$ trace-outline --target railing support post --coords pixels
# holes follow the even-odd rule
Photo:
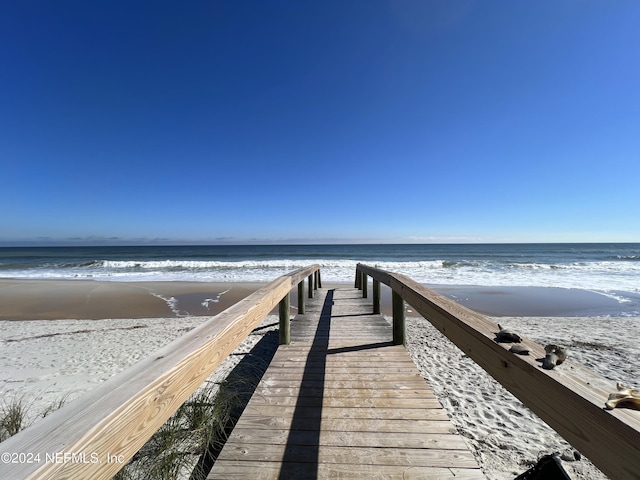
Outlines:
[[[320,270],[317,270],[317,284],[318,288],[322,288],[321,275],[321,274]]]
[[[367,285],[368,277],[363,271],[362,276],[362,296],[363,298],[367,298],[368,296],[368,287]]]
[[[308,298],[313,298],[313,274],[312,274],[308,276]]]
[[[314,290],[317,290],[319,287],[319,271],[316,270],[314,273]]]
[[[374,278],[373,281],[373,313],[376,314],[380,314],[380,282]]]
[[[355,282],[355,288],[361,289],[361,278],[362,272],[356,269]]]
[[[393,344],[398,345],[405,345],[405,314],[404,301],[401,295],[393,291],[392,294],[393,326]]]
[[[304,284],[304,280],[300,282],[299,282],[297,288],[298,286],[298,313],[300,314],[304,314],[305,312],[305,305]]]
[[[288,294],[279,302],[279,345],[288,345],[290,342],[290,293],[286,293]]]

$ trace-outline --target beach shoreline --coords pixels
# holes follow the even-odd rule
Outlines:
[[[176,318],[192,316],[214,316],[267,284],[262,282],[149,281],[127,281],[36,279],[5,279],[0,279],[0,320],[122,319],[143,318]],[[563,317],[596,316],[632,316],[640,304],[640,296],[637,302],[631,301],[621,302],[613,295],[607,295],[586,290],[549,287],[494,287],[467,285],[428,285],[428,287],[479,313],[490,316],[559,316]],[[383,313],[391,314],[391,290],[386,285],[381,285],[381,308]],[[293,314],[297,308],[297,293],[294,288],[291,295]],[[351,283],[322,283],[325,288],[347,285]],[[409,305],[407,309],[407,316],[418,316]],[[368,287],[369,298],[373,296],[371,282]]]
[[[173,318],[193,316],[211,316],[217,314],[241,300],[266,284],[254,282],[231,283],[219,282],[165,281],[149,281],[131,282],[82,280],[0,279],[0,320],[54,320],[69,319],[86,320],[149,318]]]

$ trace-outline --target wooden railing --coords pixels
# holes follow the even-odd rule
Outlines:
[[[523,344],[532,351],[530,356],[520,356],[509,352],[505,346],[494,341],[498,325],[486,318],[433,291],[405,276],[358,264],[356,270],[356,287],[363,289],[363,296],[367,297],[367,276],[373,277],[374,311],[380,308],[380,282],[390,287],[394,300],[394,336],[396,343],[404,343],[404,300],[480,366],[612,479],[640,479],[640,412],[629,410],[607,410],[603,408],[609,394],[615,391],[614,383],[583,367],[568,360],[559,368],[552,370],[541,369],[536,359],[546,356],[543,347],[528,339],[523,339]],[[609,383],[610,391],[601,387]]]
[[[94,390],[0,444],[0,478],[13,480],[28,479],[110,479],[123,467],[144,444],[210,375],[216,368],[276,306],[280,303],[280,327],[288,332],[290,292],[297,284],[299,308],[304,311],[304,279],[309,278],[308,296],[311,297],[320,284],[319,265],[313,265],[280,277],[122,373],[110,379]],[[288,343],[288,333],[284,337],[281,330],[280,343]]]

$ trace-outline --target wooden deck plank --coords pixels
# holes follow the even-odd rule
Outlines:
[[[393,328],[381,315],[372,315],[372,305],[354,288],[320,289],[316,298],[308,302],[305,314],[296,316],[291,323],[291,344],[280,347],[214,465],[208,479],[231,478],[450,478],[475,479],[484,478],[463,437],[459,435],[403,346],[392,345]]]
[[[296,479],[312,478],[348,480],[353,479],[418,480],[443,480],[447,479],[466,480],[486,480],[485,476],[478,469],[458,469],[414,466],[360,465],[357,470],[351,465],[337,464],[333,465],[325,464],[316,465],[302,462],[288,464],[286,472],[289,478]],[[231,461],[219,460],[216,464],[216,471],[209,476],[207,480],[246,480],[248,471],[252,472],[252,479],[259,480],[273,480],[282,478],[282,464],[274,462],[253,462],[245,461],[240,464]]]
[[[286,444],[293,441],[297,445],[315,445],[341,447],[399,448],[457,450],[467,450],[466,444],[461,436],[449,433],[397,432],[384,432],[372,430],[362,431],[327,430],[323,425],[319,439],[314,430],[265,429],[259,430],[236,427],[233,442],[239,445],[251,444]]]
[[[299,463],[300,462],[339,464],[347,464],[356,469],[361,465],[391,465],[437,467],[477,468],[477,463],[469,450],[430,449],[422,448],[392,448],[358,447],[353,446],[343,447],[337,447],[321,445],[277,444],[260,444],[227,442],[224,447],[226,460],[259,462],[274,461]]]
[[[306,396],[315,398],[320,397],[336,399],[371,398],[387,398],[392,399],[396,398],[409,399],[422,399],[424,394],[421,390],[409,389],[405,390],[373,388],[374,389],[365,389],[337,388],[331,389],[306,386],[302,388],[290,387],[264,387],[259,387],[256,391],[259,395],[280,396],[289,396],[298,398]],[[416,405],[421,405],[417,401]]]
[[[377,388],[399,390],[420,390],[424,393],[429,393],[431,390],[424,389],[423,382],[411,376],[389,377],[384,380],[374,379],[364,379],[358,378],[354,379],[345,374],[342,379],[340,378],[329,381],[322,381],[321,379],[305,380],[305,387],[323,389],[368,389]],[[266,386],[275,388],[280,387],[298,387],[301,381],[301,377],[297,375],[289,375],[285,377],[280,375],[275,378],[269,378],[262,386]]]
[[[337,366],[336,367],[329,365],[324,367],[320,364],[315,364],[312,362],[306,367],[300,367],[284,365],[279,362],[273,365],[276,368],[282,368],[285,374],[289,370],[296,368],[301,369],[303,374],[318,372],[316,373],[335,374],[351,375],[353,378],[360,374],[369,374],[371,377],[379,374],[402,374],[406,372],[406,369],[399,366],[390,366],[382,368],[377,368],[373,366],[357,366],[351,367],[347,365]]]
[[[389,409],[381,408],[374,409],[356,408],[351,409],[343,408],[323,408],[320,415],[323,420],[328,419],[358,419],[362,420],[371,419],[385,419],[389,424],[391,420],[400,420],[408,422],[413,422],[425,420],[435,420],[450,421],[444,409],[427,409],[423,408],[407,409],[397,409],[393,408]],[[277,420],[286,420],[290,421],[294,412],[299,418],[310,417],[317,418],[318,414],[316,408],[299,408],[283,406],[269,406],[249,405],[245,410],[240,422],[249,418],[274,418]]]
[[[365,369],[358,369],[355,373],[353,368],[351,372],[338,369],[332,372],[324,372],[330,374],[331,380],[323,380],[321,372],[313,372],[309,375],[304,376],[302,371],[291,371],[283,372],[276,376],[272,377],[265,381],[265,385],[276,386],[280,383],[285,383],[290,386],[299,385],[304,377],[305,385],[312,386],[314,381],[328,388],[371,388],[377,386],[393,386],[397,388],[405,388],[408,384],[413,388],[424,388],[424,383],[422,379],[412,375],[405,375],[401,369],[396,369],[383,373],[371,374]]]
[[[258,405],[271,405],[309,407],[323,408],[331,407],[335,408],[339,407],[346,408],[391,408],[404,409],[427,408],[443,408],[436,398],[423,399],[418,401],[414,399],[394,398],[331,398],[309,397],[276,396],[268,397],[257,395],[255,399],[251,398],[251,403]]]
[[[363,409],[351,409],[351,412],[346,412],[342,409],[333,409],[343,415],[353,415],[353,418],[323,417],[321,421],[323,431],[374,432],[405,433],[419,433],[430,432],[425,435],[436,434],[452,434],[457,432],[444,414],[444,419],[440,414],[441,410],[430,410],[437,412],[433,418],[404,419],[390,418],[380,414],[373,418],[364,417]],[[292,429],[292,417],[279,417],[266,414],[262,416],[256,415],[243,415],[235,428],[257,429],[274,429],[283,428]],[[308,414],[296,420],[296,428],[300,430],[307,430],[317,428],[318,421],[309,411]]]

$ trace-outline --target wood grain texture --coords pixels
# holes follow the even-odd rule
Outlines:
[[[640,412],[628,410],[618,410],[608,411],[603,408],[609,392],[599,386],[609,383],[613,393],[615,384],[569,360],[553,370],[542,370],[536,359],[545,356],[543,346],[525,338],[522,343],[531,349],[531,356],[519,356],[508,352],[508,346],[493,341],[499,326],[485,317],[464,307],[405,276],[383,271],[359,264],[357,268],[386,284],[471,358],[577,449],[587,457],[611,479],[640,479]]]
[[[291,279],[308,277],[317,269],[316,265],[277,279],[134,366],[109,380],[93,391],[40,421],[30,428],[0,444],[0,453],[40,453],[41,462],[22,464],[0,463],[0,479],[110,479],[142,446],[264,318],[295,286]],[[119,457],[119,461],[108,461],[107,456]]]

